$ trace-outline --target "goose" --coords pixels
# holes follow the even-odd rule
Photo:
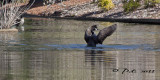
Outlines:
[[[24,17],[20,16],[16,21],[17,25],[16,23],[16,27],[22,26],[24,23]]]
[[[20,16],[16,21],[16,25],[15,23],[16,28],[20,31],[24,31],[24,25],[23,27],[24,21],[24,17]]]
[[[97,25],[94,25],[86,29],[85,33],[84,38],[86,42],[88,47],[96,47],[97,44],[102,44],[103,42],[106,38],[107,37],[111,35],[112,35],[112,33],[116,30],[117,26],[117,24],[114,24],[110,26],[103,29],[99,31],[98,35],[94,34],[94,31],[97,30],[98,30]]]

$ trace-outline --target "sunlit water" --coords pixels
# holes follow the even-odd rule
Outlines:
[[[97,24],[99,29],[103,29],[103,28],[115,23],[106,22],[82,21],[71,20],[67,20],[47,19],[34,18],[32,19],[26,19],[25,26],[24,24],[25,30],[24,32],[0,32],[0,80],[160,80],[160,62],[159,64],[160,56],[160,25],[131,24],[123,23],[116,23],[118,26],[116,32],[104,41],[103,45],[97,45],[97,47],[86,47],[86,44],[84,40],[84,33],[85,29],[94,24]]]

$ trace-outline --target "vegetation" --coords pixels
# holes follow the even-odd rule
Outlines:
[[[9,2],[9,0],[1,0],[0,9],[0,29],[9,29],[16,24],[20,22],[15,21],[18,19],[19,19],[19,18],[22,14],[26,12],[26,10],[28,10],[31,6],[32,4],[27,5],[23,6],[20,5],[22,5],[25,3],[22,4],[21,2],[25,1],[23,0],[13,0]]]
[[[145,0],[145,8],[151,7],[155,7],[157,3],[160,3],[160,0]]]
[[[123,7],[125,12],[128,12],[126,13],[136,10],[140,5],[141,7],[140,2],[141,1],[143,0],[124,0],[123,3]],[[155,7],[157,3],[160,3],[160,0],[144,0],[145,9],[146,8],[151,7]],[[142,3],[142,5],[143,5],[143,4]]]
[[[98,5],[103,8],[107,10],[109,10],[113,8],[114,8],[114,4],[113,4],[112,0],[99,0]]]
[[[125,1],[124,0],[123,5],[124,11],[128,13],[128,12],[136,10],[140,5],[139,0],[131,0],[127,1],[129,0]]]

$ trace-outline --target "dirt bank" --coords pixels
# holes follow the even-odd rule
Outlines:
[[[51,5],[45,6],[40,6],[32,8],[31,9],[27,11],[27,14],[37,15],[44,16],[48,16],[52,14],[56,11],[58,11],[68,9],[74,6],[82,5],[86,3],[90,3],[92,1],[90,0],[67,0],[69,1],[65,1],[61,3]]]
[[[135,11],[131,12],[127,14],[124,12],[122,6],[124,5],[121,2],[121,0],[113,0],[114,4],[116,5],[115,8],[108,11],[105,11],[99,7],[98,6],[96,3],[92,3],[91,0],[70,0],[68,1],[64,1],[63,3],[53,4],[55,5],[45,6],[35,7],[29,10],[27,13],[28,14],[42,16],[59,17],[82,17],[86,18],[88,17],[99,18],[103,18],[120,19],[160,19],[160,4],[157,4],[156,7],[144,9],[146,8],[140,8]]]

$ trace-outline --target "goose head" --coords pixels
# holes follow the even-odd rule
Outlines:
[[[92,25],[90,29],[92,34],[94,34],[94,31],[97,30],[98,30],[97,25],[93,25],[93,27]]]

